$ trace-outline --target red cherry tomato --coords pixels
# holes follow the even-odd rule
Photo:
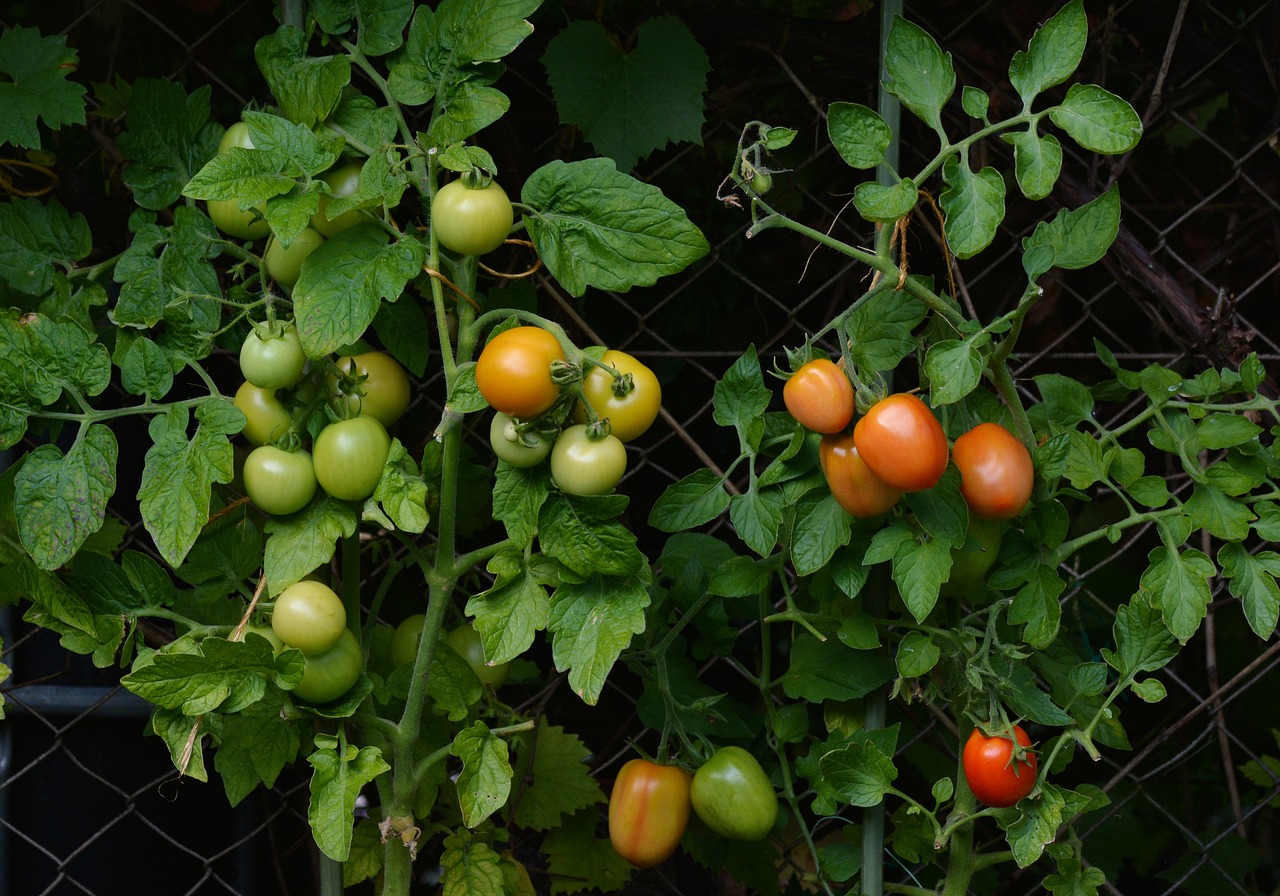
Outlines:
[[[821,433],[836,433],[848,426],[854,414],[854,390],[848,377],[838,365],[827,359],[816,359],[801,366],[786,382],[783,388],[783,399],[789,413],[806,428]]]
[[[639,868],[654,867],[667,859],[676,849],[686,828],[691,810],[690,791],[691,774],[679,767],[659,765],[644,759],[637,758],[629,761],[620,769],[610,794],[608,820],[610,839],[615,850],[622,858]]]
[[[887,485],[905,492],[919,491],[930,488],[939,481],[948,463],[947,439],[940,423],[923,401],[910,393],[897,393],[878,401],[854,426],[854,441],[861,457],[871,471]]]
[[[820,465],[830,490],[842,508],[855,517],[866,518],[880,515],[892,508],[902,496],[902,492],[886,484],[874,475],[860,456],[851,433],[837,433],[823,436],[819,448]]]
[[[1013,744],[1004,733],[989,737],[976,728],[971,734],[963,750],[962,764],[969,787],[980,802],[996,808],[1010,807],[1029,794],[1035,785],[1037,769],[1037,759],[1033,753],[1027,752],[1023,761],[1013,762]],[[1030,738],[1020,726],[1014,725],[1014,736],[1021,746],[1030,747]]]
[[[1029,503],[1034,483],[1034,466],[1030,455],[1023,443],[998,423],[982,423],[955,440],[952,457],[962,476],[961,492],[973,514],[986,519],[1007,519],[1018,516]]]

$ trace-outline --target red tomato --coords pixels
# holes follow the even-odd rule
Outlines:
[[[956,439],[952,453],[953,459],[962,476],[961,492],[973,514],[986,519],[1007,519],[1018,516],[1030,501],[1034,480],[1034,466],[1030,455],[1023,443],[998,423],[983,423]]]
[[[783,388],[783,399],[789,413],[803,426],[818,433],[836,433],[848,426],[854,414],[854,390],[848,377],[838,365],[827,359],[816,359],[801,366],[786,382]]]
[[[878,402],[854,425],[854,441],[864,462],[877,477],[890,486],[905,492],[919,491],[930,488],[939,481],[948,464],[948,445],[942,426],[925,403],[913,394],[899,393],[887,397]]]
[[[975,728],[964,747],[962,762],[966,779],[976,798],[986,805],[1000,808],[1012,806],[1029,794],[1035,785],[1037,769],[1037,759],[1033,753],[1027,752],[1023,761],[1013,762],[1013,744],[1004,733],[989,737]],[[1018,743],[1024,747],[1030,747],[1030,738],[1020,726],[1014,725],[1014,735]]]
[[[819,446],[820,464],[830,490],[842,508],[855,517],[866,518],[880,515],[892,508],[902,496],[902,492],[886,484],[874,475],[860,456],[850,432],[824,435]]]
[[[477,360],[475,372],[477,388],[493,409],[523,420],[536,416],[551,407],[559,396],[559,388],[551,378],[550,367],[553,362],[566,360],[560,344],[549,331],[534,326],[519,326],[501,332],[490,339]]]
[[[637,758],[629,761],[619,770],[609,800],[608,824],[611,842],[617,854],[638,868],[654,867],[668,858],[676,849],[686,828],[691,809],[690,790],[691,775],[680,767],[659,765],[644,759]]]

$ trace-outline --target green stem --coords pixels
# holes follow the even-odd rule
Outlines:
[[[968,785],[964,774],[962,760],[957,758],[955,799],[951,816],[942,830],[948,846],[947,872],[941,896],[966,896],[975,869],[974,856],[974,818],[978,803]]]

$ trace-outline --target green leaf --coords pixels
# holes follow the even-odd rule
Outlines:
[[[150,223],[141,227],[113,271],[113,279],[121,285],[119,297],[111,316],[118,327],[153,328],[163,320],[187,326],[198,320],[202,332],[211,332],[218,327],[222,293],[217,271],[210,261],[220,253],[216,241],[219,237],[211,221],[194,208],[179,205],[174,211],[174,226],[166,229]]]
[[[1132,150],[1142,136],[1142,123],[1136,112],[1128,102],[1097,85],[1076,83],[1070,87],[1062,104],[1049,110],[1049,117],[1084,149],[1103,154],[1119,154]]]
[[[493,518],[503,523],[509,537],[518,546],[523,547],[531,545],[537,533],[539,513],[550,493],[550,472],[542,466],[530,468],[515,468],[501,461],[497,466],[493,495]]]
[[[523,217],[538,254],[556,280],[575,297],[581,297],[589,287],[624,292],[635,286],[652,286],[660,277],[679,272],[709,252],[708,241],[680,207],[665,197],[659,189],[619,172],[609,159],[593,159],[574,162],[553,161],[534,171],[522,186],[521,201],[535,211]]]
[[[895,660],[899,675],[906,678],[915,678],[926,674],[934,668],[941,656],[941,651],[928,634],[918,631],[907,633],[899,644]]]
[[[0,34],[0,80],[0,107],[6,111],[0,118],[0,144],[8,143],[19,148],[39,149],[42,145],[38,122],[42,120],[46,127],[56,130],[67,124],[85,124],[84,86],[67,79],[78,66],[78,52],[67,48],[65,35],[42,36],[37,28],[12,26]]]
[[[197,428],[193,438],[187,438],[189,416],[185,407],[173,404],[167,413],[154,417],[148,429],[154,445],[146,452],[138,497],[142,518],[163,558],[173,566],[179,566],[209,518],[211,488],[213,483],[230,483],[233,475],[233,449],[227,437],[238,432],[243,427],[243,415],[226,399],[210,398],[199,405],[196,410]]]
[[[502,738],[492,734],[483,722],[477,721],[473,725],[460,731],[454,739],[451,749],[452,754],[462,760],[462,769],[456,782],[462,813],[463,823],[470,828],[476,827],[506,803],[511,790],[512,772],[508,746]]]
[[[1280,586],[1276,583],[1280,574],[1280,553],[1268,550],[1252,554],[1239,543],[1226,543],[1218,550],[1217,558],[1232,593],[1241,600],[1246,618],[1251,628],[1260,638],[1268,639],[1275,630],[1280,614]]]
[[[300,512],[286,516],[270,518],[264,527],[268,535],[263,558],[263,570],[267,580],[269,593],[274,595],[331,560],[338,540],[355,534],[358,523],[355,508],[348,502],[325,496],[320,500],[311,502]]]
[[[459,830],[445,838],[443,853],[440,859],[442,892],[450,896],[468,894],[506,894],[500,855],[486,843],[474,839],[470,831]]]
[[[1040,564],[1036,569],[1035,573],[1015,595],[1009,610],[1009,622],[1016,625],[1025,625],[1023,636],[1030,646],[1040,649],[1050,646],[1057,634],[1061,617],[1061,607],[1058,600],[1066,586],[1055,567]]]
[[[713,390],[713,418],[720,426],[733,426],[742,435],[750,431],[767,409],[772,396],[764,384],[756,348],[752,344],[734,363],[716,384]]]
[[[361,790],[380,775],[391,770],[377,747],[358,747],[353,744],[340,744],[337,738],[329,735],[317,735],[315,751],[306,758],[314,771],[311,778],[308,817],[314,840],[320,851],[333,860],[343,863],[349,856],[352,839],[355,802]]]
[[[178,200],[187,181],[216,150],[220,134],[216,125],[209,125],[211,88],[207,85],[199,88],[188,97],[180,83],[143,77],[134,83],[126,118],[127,130],[117,137],[117,144],[128,163],[123,169],[122,179],[131,188],[134,200],[143,208],[157,210],[166,208]]]
[[[543,551],[580,576],[596,574],[611,576],[632,576],[647,564],[637,547],[635,535],[614,518],[619,512],[616,496],[606,496],[602,498],[573,496],[563,493],[554,493],[543,506],[539,518],[539,535]]]
[[[1094,399],[1088,388],[1077,380],[1060,374],[1041,374],[1033,378],[1040,393],[1043,405],[1048,411],[1048,420],[1066,428],[1071,428],[1084,421],[1093,419]]]
[[[1041,856],[1046,846],[1054,841],[1058,829],[1069,816],[1065,811],[1066,801],[1057,786],[1045,783],[1037,799],[1025,799],[1019,803],[1017,811],[1021,814],[1007,828],[1007,836],[1015,861],[1019,868],[1026,868]]]
[[[820,758],[820,768],[828,786],[832,788],[837,798],[842,802],[853,806],[867,808],[879,805],[890,791],[898,772],[890,756],[883,753],[875,743],[870,741],[855,741],[838,750],[833,750]]]
[[[353,19],[358,23],[356,28],[358,49],[367,56],[380,56],[391,52],[401,46],[404,28],[408,23],[413,10],[412,0],[322,0],[315,4],[314,14],[320,27],[328,34],[341,35],[348,31]]]
[[[118,448],[114,434],[106,425],[94,423],[82,430],[65,456],[54,444],[41,445],[27,455],[14,480],[14,501],[19,533],[23,546],[42,569],[55,569],[71,560],[89,536],[103,525],[108,500],[115,491]]]
[[[260,784],[268,788],[273,787],[280,773],[296,759],[300,746],[299,732],[306,729],[297,724],[281,723],[282,702],[265,699],[240,712],[222,718],[222,739],[215,757],[215,766],[222,780],[230,805],[237,805]]]
[[[1075,72],[1083,56],[1088,34],[1088,22],[1081,0],[1072,0],[1041,26],[1030,40],[1027,50],[1016,53],[1009,67],[1010,82],[1023,100],[1024,110],[1029,110],[1035,97],[1048,88],[1064,82]]]
[[[1191,516],[1194,525],[1202,528],[1214,536],[1229,541],[1241,541],[1247,537],[1254,515],[1249,506],[1233,499],[1218,489],[1203,483],[1196,483],[1191,496],[1184,504],[1185,512]]]
[[[1105,479],[1107,468],[1100,445],[1096,439],[1083,431],[1073,430],[1067,433],[1069,448],[1064,474],[1074,489],[1084,489]]]
[[[668,487],[653,505],[648,521],[649,525],[662,532],[676,532],[697,527],[718,517],[730,504],[731,497],[724,487],[723,478],[709,469],[700,469]]]
[[[1167,696],[1167,691],[1163,684],[1160,680],[1152,678],[1139,682],[1135,682],[1131,687],[1131,691],[1143,701],[1152,704],[1160,702]]]
[[[825,700],[851,700],[863,697],[892,680],[896,672],[893,662],[882,654],[850,649],[838,640],[819,641],[809,634],[800,634],[794,639],[790,656],[790,664],[782,679],[784,692],[793,699],[820,703]]]
[[[634,35],[634,48],[625,53],[598,22],[585,20],[572,22],[552,38],[542,58],[562,123],[580,126],[586,139],[599,153],[614,160],[620,170],[631,171],[639,160],[670,143],[687,142],[701,144],[704,100],[710,63],[704,51],[687,27],[675,16],[661,16],[645,20]]]
[[[418,533],[424,532],[430,518],[426,505],[428,497],[427,486],[416,464],[397,438],[393,438],[382,476],[372,497],[379,504],[395,528],[405,532]]]
[[[144,395],[151,401],[162,399],[172,387],[174,372],[168,355],[154,342],[143,335],[131,342],[120,364],[122,386],[129,394]]]
[[[539,717],[537,730],[532,736],[520,738],[516,744],[515,777],[524,783],[511,819],[516,826],[530,830],[547,831],[558,827],[564,817],[604,802],[606,796],[590,772],[589,761],[592,753],[575,734],[566,733],[562,727],[551,725],[544,716]]]
[[[756,487],[745,493],[733,496],[730,501],[730,520],[739,536],[750,549],[762,557],[770,555],[777,542],[782,523],[784,499],[781,489]]]
[[[254,51],[255,58],[283,114],[291,121],[309,127],[328,118],[337,109],[344,89],[350,81],[350,60],[345,54],[320,57],[307,56],[307,36],[302,30],[282,25],[276,32],[264,36],[256,43]]]
[[[546,589],[559,583],[556,564],[548,558],[536,554],[526,559],[524,551],[511,548],[502,551],[490,560],[486,568],[495,578],[493,586],[471,597],[465,607],[466,613],[474,618],[474,626],[481,635],[485,656],[495,663],[508,662],[522,654],[532,645],[536,632],[546,629],[550,615],[550,598]]]
[[[183,777],[202,782],[209,781],[204,759],[204,742],[208,726],[203,719],[192,718],[179,711],[157,708],[152,714],[150,721],[151,730],[164,741],[169,750],[172,761]]]
[[[86,258],[92,249],[93,241],[86,219],[81,213],[69,214],[56,198],[46,203],[33,199],[14,197],[0,205],[0,282],[12,289],[30,296],[42,296],[52,289],[57,267],[67,268],[74,262]]]
[[[1252,441],[1263,432],[1262,427],[1240,414],[1220,412],[1210,414],[1200,421],[1196,427],[1196,442],[1202,449],[1217,450],[1238,446]]]
[[[936,407],[955,403],[961,400],[978,387],[985,367],[984,351],[991,339],[987,333],[981,332],[962,340],[944,340],[930,345],[925,360],[925,371],[930,383],[930,401]]]
[[[461,65],[465,62],[494,62],[510,54],[534,31],[533,25],[525,19],[541,5],[541,0],[488,0],[482,3],[471,0],[446,0],[437,11],[438,25],[447,45],[456,55],[456,62]]]
[[[884,185],[870,181],[859,184],[854,190],[854,203],[860,214],[866,220],[878,223],[890,223],[905,217],[915,206],[919,197],[918,190],[913,180],[905,178],[896,184]]]
[[[827,565],[838,549],[850,541],[852,517],[841,508],[831,493],[821,490],[815,490],[804,495],[796,504],[794,527],[790,544],[792,560],[798,575],[811,575]]]
[[[986,92],[978,88],[966,85],[962,89],[962,108],[968,116],[989,124],[989,114],[990,98]]]
[[[1141,577],[1141,585],[1149,600],[1160,609],[1166,625],[1175,638],[1184,644],[1195,633],[1204,617],[1212,595],[1208,580],[1217,572],[1213,562],[1203,553],[1192,548],[1181,552],[1162,546],[1152,550],[1148,557],[1150,564]]]
[[[361,224],[341,232],[324,242],[305,261],[293,294],[294,309],[299,337],[308,357],[320,357],[359,340],[376,316],[382,300],[397,301],[408,283],[420,271],[426,255],[423,244],[411,238],[389,242],[389,236],[376,226]]]
[[[1029,278],[1033,282],[1051,268],[1080,269],[1091,265],[1103,256],[1118,234],[1120,211],[1118,188],[1114,186],[1095,199],[1076,209],[1063,209],[1052,220],[1039,222],[1031,235],[1023,240],[1024,257],[1023,262]]]
[[[1015,166],[1015,176],[1020,189],[1025,197],[1032,200],[1043,199],[1051,193],[1061,172],[1062,150],[1058,139],[1050,134],[1040,135],[1029,129],[1002,135],[1003,139],[1014,146]]]
[[[860,104],[845,102],[836,102],[829,105],[827,121],[828,136],[843,160],[849,165],[857,169],[871,169],[884,162],[886,152],[892,141],[892,132],[888,125],[876,111]]]
[[[618,855],[607,837],[597,837],[597,825],[600,813],[598,809],[591,808],[582,810],[567,818],[561,826],[549,832],[542,842],[540,849],[547,857],[548,876],[553,882],[550,889],[552,896],[583,891],[617,892],[621,890],[633,873],[633,867]],[[503,892],[495,889],[478,888],[468,891],[478,894]]]
[[[635,574],[622,579],[595,575],[580,583],[562,583],[553,594],[548,629],[553,635],[553,660],[557,671],[569,671],[569,685],[586,704],[596,705],[610,670],[620,654],[631,642],[632,636],[645,630],[644,610],[650,603],[649,587],[651,575],[646,564]]]
[[[884,62],[886,75],[885,87],[914,114],[936,131],[941,131],[941,110],[953,93],[956,85],[956,77],[950,53],[944,53],[933,38],[918,26],[899,16],[895,16],[886,42]]]
[[[62,631],[69,629],[91,637],[99,633],[94,607],[80,594],[65,585],[57,576],[37,567],[31,556],[19,553],[13,561],[0,568],[0,579],[6,604],[14,602],[19,596],[31,602],[32,606],[26,614],[29,620],[46,628]],[[111,647],[113,654],[120,641],[117,637]]]
[[[985,167],[975,174],[964,161],[950,155],[943,166],[943,177],[946,187],[939,198],[939,203],[945,214],[945,234],[953,253],[960,258],[971,258],[989,246],[1004,215],[1005,184],[995,168]]]
[[[848,357],[858,370],[868,374],[893,369],[916,348],[912,332],[923,320],[928,310],[924,303],[910,296],[906,290],[897,290],[887,283],[874,288],[859,300],[849,318],[846,329]]]
[[[236,712],[254,704],[265,695],[267,682],[275,679],[275,662],[271,644],[263,638],[234,642],[219,638],[206,638],[195,652],[187,652],[190,646],[182,642],[173,642],[178,649],[170,652],[161,649],[136,663],[132,671],[121,679],[121,683],[132,692],[154,704],[193,717],[219,709],[229,713]]]
[[[905,520],[896,519],[887,526],[876,532],[867,550],[864,563],[891,561],[893,578],[908,608],[917,622],[923,622],[937,602],[941,585],[949,576],[952,561],[948,544],[938,539],[919,539]]]

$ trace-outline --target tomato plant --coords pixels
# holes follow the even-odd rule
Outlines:
[[[828,359],[820,358],[805,363],[788,378],[783,387],[783,398],[788,411],[801,425],[820,433],[836,433],[846,428],[852,420],[855,408],[853,386],[848,377],[838,365]]]
[[[271,445],[264,445],[254,449],[246,459],[242,475],[246,492],[255,505],[271,515],[287,515],[300,510],[308,504],[316,492],[317,482],[311,455],[305,450],[286,451]]]
[[[357,501],[370,497],[378,485],[390,450],[391,440],[384,426],[374,417],[360,416],[332,423],[325,427],[316,438],[313,448],[313,461],[318,484],[327,494],[339,499]]]
[[[306,655],[304,672],[302,678],[292,691],[294,696],[313,703],[326,703],[337,699],[350,690],[359,679],[363,669],[364,659],[359,640],[351,630],[343,629],[334,644],[326,650]]]
[[[534,326],[518,326],[499,332],[488,341],[476,362],[475,373],[477,388],[488,404],[496,410],[525,421],[549,409],[559,396],[559,388],[552,379],[551,368],[553,363],[565,360],[564,352],[555,336],[545,329]]]
[[[291,323],[274,327],[263,323],[254,326],[242,344],[239,355],[240,370],[245,380],[262,389],[277,389],[293,386],[301,379],[307,361],[295,328]]]
[[[293,426],[290,414],[276,397],[274,389],[264,389],[246,381],[238,388],[233,400],[234,405],[244,416],[246,421],[241,431],[245,438],[255,446],[265,445],[283,436]]]
[[[470,184],[465,177],[447,183],[438,190],[432,201],[431,212],[433,231],[442,246],[463,255],[474,256],[487,254],[502,245],[511,230],[514,217],[512,206],[504,190],[493,180],[482,186]]]
[[[321,653],[333,647],[346,629],[347,617],[343,603],[334,591],[320,582],[304,580],[289,586],[276,597],[271,616],[271,628],[284,643],[307,654]]]
[[[529,428],[521,429],[510,415],[497,411],[491,419],[489,437],[492,450],[499,459],[514,467],[523,468],[535,466],[543,462],[551,452],[554,441]]]
[[[690,788],[690,797],[693,809],[701,820],[716,833],[733,840],[756,841],[768,836],[778,821],[778,802],[774,789],[760,764],[751,753],[738,746],[727,746],[719,749],[695,771]]]
[[[302,229],[287,246],[274,236],[268,239],[264,256],[264,264],[267,274],[284,287],[291,287],[298,281],[304,261],[324,242],[325,236],[309,226]]]
[[[679,766],[658,764],[646,759],[634,758],[624,764],[617,774],[609,797],[608,822],[610,840],[617,854],[638,868],[650,868],[660,864],[672,855],[679,844],[688,823],[690,812],[690,774]]]
[[[392,357],[385,352],[371,351],[352,356],[340,357],[335,364],[345,381],[342,392],[348,413],[371,416],[388,428],[403,416],[409,405],[412,397],[411,385],[407,371]]]
[[[824,435],[818,447],[821,469],[831,493],[842,508],[853,516],[861,518],[873,517],[885,513],[897,504],[903,493],[880,480],[868,467],[859,454],[852,433]]]
[[[1029,451],[1013,434],[999,424],[988,422],[980,424],[957,438],[952,449],[952,457],[961,474],[961,492],[971,511],[979,517],[990,519],[1007,519],[1018,516],[1025,508],[1030,500],[1034,484],[1034,467]]]
[[[1035,786],[1038,763],[1035,753],[1028,750],[1015,760],[1013,743],[1005,733],[988,736],[975,727],[965,743],[962,760],[966,780],[975,797],[984,804],[998,808],[1013,806],[1030,793]],[[1031,746],[1030,738],[1021,726],[1013,725],[1013,734],[1018,744],[1025,749]]]
[[[599,360],[606,367],[592,366],[582,383],[583,398],[598,416],[609,421],[610,433],[623,442],[630,442],[648,430],[658,415],[661,404],[661,385],[652,370],[629,354],[615,350],[607,350]],[[574,420],[585,423],[586,413],[579,407],[576,411]],[[617,372],[617,377],[607,368]]]
[[[564,429],[556,439],[550,454],[551,475],[557,486],[567,493],[580,496],[601,495],[612,491],[621,479],[626,469],[626,449],[618,438],[609,434],[597,439],[592,438],[586,425],[575,424]]]
[[[922,491],[937,484],[946,468],[949,454],[946,436],[938,419],[922,400],[910,393],[898,393],[877,401],[855,424],[853,435],[860,456],[871,472],[888,485],[904,492]]]

